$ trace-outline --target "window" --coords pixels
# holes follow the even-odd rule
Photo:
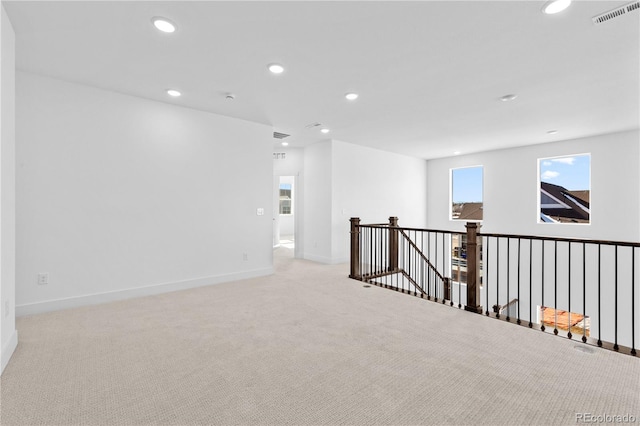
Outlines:
[[[478,221],[483,219],[483,166],[460,168],[451,170],[451,220]]]
[[[539,208],[538,223],[563,223],[590,224],[590,153],[569,156],[545,158],[539,160],[539,197],[538,202]]]
[[[289,183],[280,183],[279,205],[279,213],[283,215],[288,215],[292,214],[292,185]]]

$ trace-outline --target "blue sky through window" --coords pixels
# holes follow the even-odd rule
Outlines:
[[[590,155],[589,154],[578,155],[543,159],[540,160],[540,181],[561,186],[569,190],[590,190]]]
[[[452,202],[455,203],[482,202],[483,174],[483,169],[481,165],[477,167],[473,167],[454,169],[452,171]]]

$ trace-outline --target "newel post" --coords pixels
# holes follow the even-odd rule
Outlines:
[[[482,313],[482,307],[480,303],[480,247],[478,237],[481,225],[475,222],[467,222],[466,226],[467,232],[466,236],[467,242],[467,300],[465,310],[478,313]]]
[[[389,246],[388,250],[389,256],[389,271],[394,271],[398,269],[398,217],[389,217]]]
[[[350,273],[349,277],[354,279],[361,280],[360,264],[360,227],[359,229],[360,218],[350,218],[351,227],[350,230]]]

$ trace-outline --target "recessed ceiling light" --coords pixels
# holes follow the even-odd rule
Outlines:
[[[500,98],[501,101],[506,102],[511,101],[517,98],[517,95],[515,94],[507,94],[509,95],[505,95]]]
[[[177,97],[181,96],[181,92],[177,91],[179,90],[172,89],[168,89],[167,91],[166,89],[167,94],[173,97]]]
[[[268,65],[268,67],[269,71],[275,74],[280,74],[284,72],[284,68],[282,65],[275,63]]]
[[[176,25],[169,20],[165,18],[159,17],[153,17],[152,20],[153,25],[159,30],[166,33],[171,33],[175,32],[176,28]]]
[[[554,134],[558,133],[558,130],[551,130],[547,131],[547,134]]]
[[[326,128],[324,128],[320,130],[322,134],[323,133],[326,134],[330,132],[330,129]]]
[[[453,154],[455,155],[459,155],[462,153],[459,151],[454,151]]]
[[[282,144],[281,142],[282,146],[287,146],[290,144],[287,142],[282,142]]]
[[[360,96],[356,93],[349,93],[345,94],[345,96],[346,99],[351,101],[355,100]]]
[[[571,0],[553,0],[546,2],[542,9],[543,13],[548,14],[555,14],[560,12],[566,9],[571,4]]]

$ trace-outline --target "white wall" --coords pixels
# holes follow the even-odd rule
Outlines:
[[[428,227],[438,229],[464,230],[464,222],[449,220],[449,172],[451,168],[479,165],[484,166],[484,218],[481,230],[485,232],[632,241],[638,241],[640,237],[640,203],[636,188],[640,182],[640,173],[638,162],[640,146],[638,131],[626,132],[531,146],[480,153],[428,161]],[[591,225],[551,224],[538,223],[537,201],[538,197],[538,158],[568,155],[591,152]]]
[[[332,263],[332,247],[331,240],[332,218],[332,177],[331,173],[332,165],[332,158],[331,153],[332,143],[329,139],[306,147],[304,151],[304,183],[303,190],[305,195],[303,202],[304,209],[303,224],[304,239],[303,244],[303,256],[307,259],[324,263]]]
[[[281,149],[275,149],[273,153],[284,153],[286,157],[273,160],[274,176],[298,176],[303,172],[305,156],[304,158],[304,148],[296,148],[284,147]]]
[[[271,273],[272,200],[271,127],[19,72],[17,76],[17,234],[17,294],[18,314],[24,314],[196,286]],[[37,273],[49,273],[49,285],[37,285]],[[262,217],[255,213],[260,206],[266,212]]]
[[[347,262],[349,259],[350,217],[359,217],[362,223],[387,223],[390,216],[398,216],[400,226],[424,228],[427,223],[427,164],[425,160],[392,153],[335,140],[332,145],[333,165],[332,176],[333,188],[332,211],[332,254],[334,262]]]
[[[3,6],[0,6],[0,30],[1,36],[0,59],[0,133],[1,137],[0,162],[0,181],[1,185],[0,208],[0,294],[1,372],[5,368],[17,345],[18,337],[15,325],[15,280],[16,276],[15,265],[15,221],[16,217],[15,192],[15,36],[14,31]]]
[[[426,192],[427,164],[425,160],[400,155],[335,140],[327,140],[305,148],[305,209],[304,224],[306,236],[305,258],[326,263],[341,263],[349,261],[349,217],[361,217],[362,223],[387,222],[390,216],[399,216],[401,225],[415,227],[426,227]]]

